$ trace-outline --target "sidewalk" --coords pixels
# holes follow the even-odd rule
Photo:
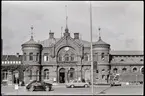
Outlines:
[[[65,84],[59,83],[53,83],[53,87],[66,87]]]

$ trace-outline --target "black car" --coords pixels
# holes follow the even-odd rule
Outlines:
[[[52,89],[52,84],[44,82],[45,81],[37,81],[35,80],[31,82],[26,86],[26,89],[29,91],[51,91]]]

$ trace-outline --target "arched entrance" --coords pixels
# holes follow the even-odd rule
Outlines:
[[[59,83],[65,83],[65,69],[63,68],[62,67],[59,71]]]
[[[88,69],[86,69],[85,72],[85,81],[90,81],[91,79],[91,71]]]
[[[75,69],[74,68],[70,68],[70,70],[68,72],[68,81],[74,80],[75,76]]]
[[[13,74],[13,83],[15,84],[19,84],[19,72],[18,71],[14,71]]]

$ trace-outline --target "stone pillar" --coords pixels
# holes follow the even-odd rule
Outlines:
[[[66,67],[65,72],[65,83],[67,83],[68,82],[67,77],[68,69]]]

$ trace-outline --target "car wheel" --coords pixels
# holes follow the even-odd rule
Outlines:
[[[74,88],[74,85],[69,86],[72,88]]]
[[[32,87],[34,86],[30,87],[29,91],[30,89],[30,91],[34,91],[34,87]]]
[[[89,85],[85,84],[84,87],[87,88],[88,86]]]
[[[47,85],[45,89],[47,91],[49,91],[49,87]]]

